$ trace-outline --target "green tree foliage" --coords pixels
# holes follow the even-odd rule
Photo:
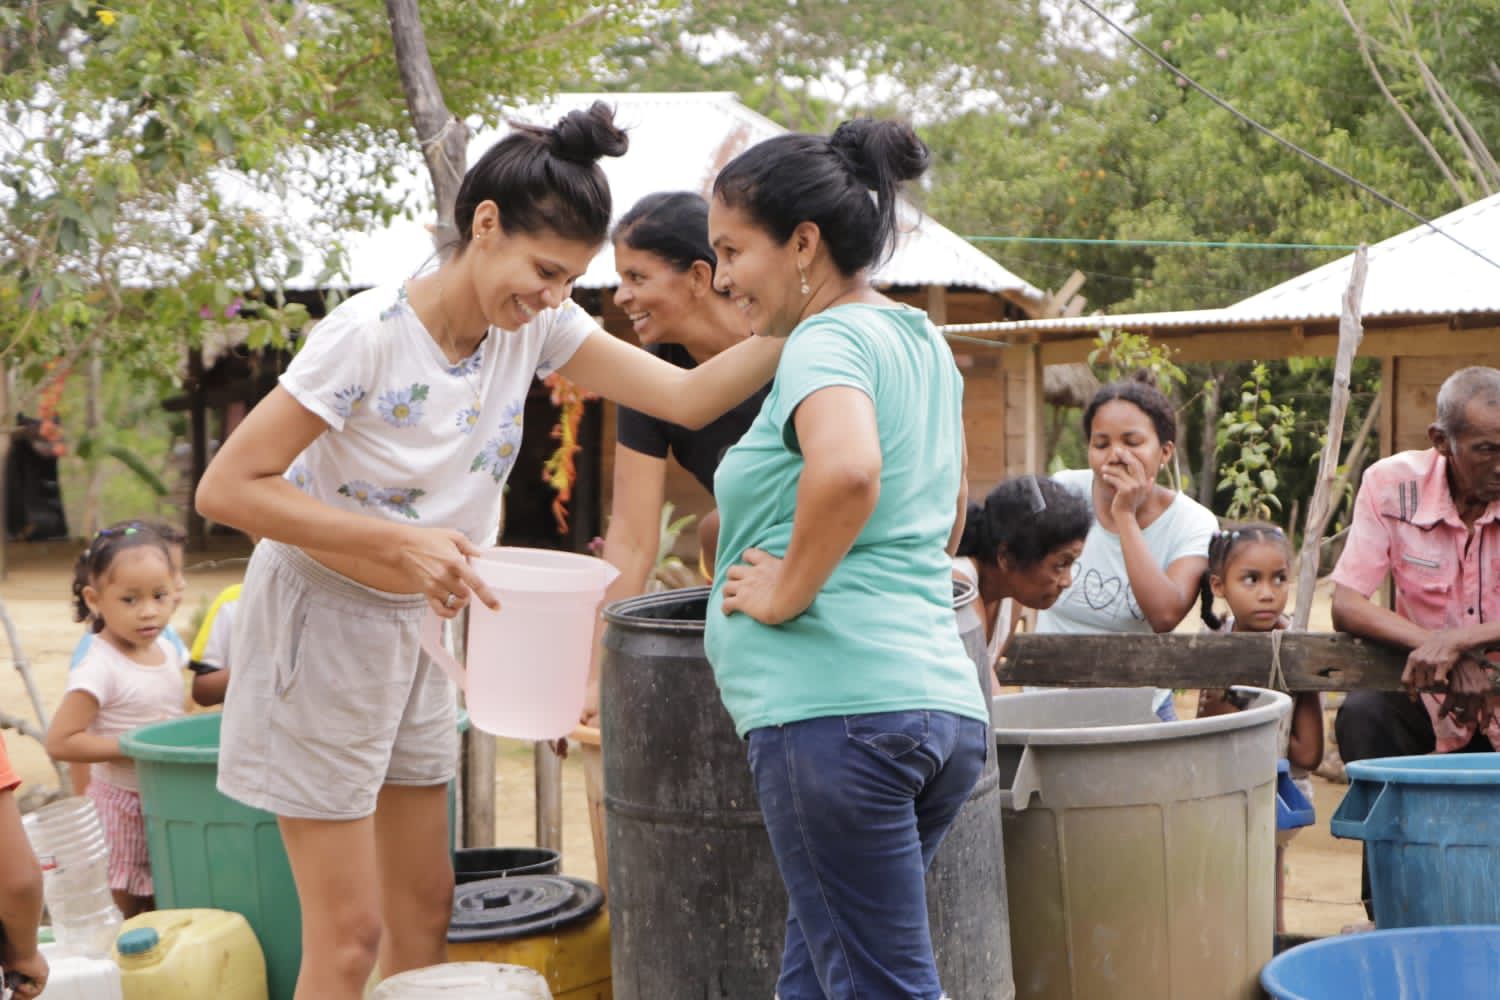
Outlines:
[[[254,341],[280,338],[306,317],[275,294],[281,283],[301,272],[296,246],[312,234],[373,226],[408,208],[405,193],[389,188],[397,169],[418,163],[381,2],[374,0],[303,2],[139,0],[113,8],[81,0],[46,0],[0,7],[0,147],[0,212],[13,239],[0,248],[0,326],[5,360],[27,362],[80,354],[95,336],[105,337],[113,364],[134,366],[140,375],[170,378],[181,346],[226,319],[249,325]],[[437,0],[423,5],[427,38],[448,106],[458,118],[497,117],[504,106],[539,96],[582,66],[635,19],[641,5],[518,0],[501,5]],[[257,212],[243,193],[247,186],[277,199],[303,195],[313,217],[291,221]]]
[[[26,409],[45,380],[49,361],[66,369],[97,350],[148,399],[178,380],[183,348],[224,324],[237,324],[252,347],[283,340],[307,320],[306,310],[283,295],[284,284],[303,272],[298,247],[317,244],[323,258],[316,285],[340,284],[341,250],[328,234],[378,226],[399,212],[415,212],[408,192],[392,185],[399,169],[421,169],[382,0],[217,0],[213,3],[145,0],[109,5],[82,0],[39,0],[0,5],[0,219],[9,237],[0,243],[0,367],[19,376],[8,410]],[[422,5],[427,45],[455,118],[496,120],[506,108],[541,96],[599,59],[597,54],[653,7],[650,3],[511,0],[503,4],[429,0]]]
[[[1264,364],[1257,363],[1240,388],[1239,405],[1221,415],[1217,433],[1219,452],[1223,459],[1219,471],[1218,492],[1230,494],[1225,514],[1230,518],[1269,520],[1283,508],[1276,493],[1279,483],[1276,468],[1289,451],[1298,414],[1291,406],[1274,402],[1269,386],[1270,372]]]
[[[941,152],[931,209],[962,232],[1097,238],[1346,244],[1379,240],[1409,227],[1413,222],[1249,129],[1134,51],[1123,50],[1113,83],[1057,105],[1053,113],[1017,122],[978,112],[956,117],[930,128],[930,141]],[[1464,202],[1373,81],[1353,31],[1335,4],[1274,0],[1145,0],[1135,5],[1134,31],[1179,68],[1283,135],[1419,212],[1435,216]],[[1091,306],[1138,310],[1226,305],[1332,258],[1326,251],[1258,251],[1066,246],[1022,249],[1008,245],[994,252],[1039,284],[1055,285],[1076,267],[1086,272]],[[1500,75],[1492,67],[1500,33],[1493,0],[1462,0],[1440,5],[1419,5],[1411,0],[1349,0],[1359,18],[1388,43],[1381,53],[1404,66],[1422,57],[1481,137],[1500,135]],[[1419,108],[1410,100],[1421,130],[1460,174],[1463,157],[1435,106]],[[1416,68],[1392,80],[1416,79]]]
[[[1058,101],[1072,99],[1096,84],[1109,57],[1090,45],[1074,10],[1036,0],[934,0],[919,7],[869,0],[683,0],[650,32],[625,38],[613,52],[621,68],[612,86],[632,90],[732,90],[751,106],[790,129],[827,132],[849,113],[892,112],[928,122],[973,107],[1019,119],[1045,115]]]

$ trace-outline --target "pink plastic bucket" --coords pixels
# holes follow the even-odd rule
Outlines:
[[[560,551],[497,546],[486,551],[471,564],[502,604],[497,613],[475,600],[468,607],[467,670],[442,646],[442,620],[429,611],[422,626],[422,647],[465,691],[467,711],[473,724],[485,732],[518,739],[549,740],[568,735],[577,724],[584,702],[597,613],[606,589],[619,572],[603,559]]]

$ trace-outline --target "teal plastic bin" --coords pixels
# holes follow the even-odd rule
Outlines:
[[[300,962],[301,909],[275,815],[243,805],[219,793],[216,787],[221,715],[217,712],[189,716],[136,729],[121,739],[122,751],[136,761],[157,905],[161,908],[216,908],[243,914],[258,937],[265,955],[270,1000],[292,1000]],[[449,786],[449,827],[454,829],[455,791]],[[468,728],[468,718],[460,712],[460,732]]]
[[[1376,925],[1382,929],[1440,925],[1500,924],[1500,791],[1500,753],[1467,753],[1364,760],[1346,765],[1351,787],[1330,822],[1334,836],[1365,841]]]

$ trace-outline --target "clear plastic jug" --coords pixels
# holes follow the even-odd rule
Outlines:
[[[23,816],[23,827],[44,873],[44,896],[58,946],[68,953],[91,958],[106,958],[124,918],[115,906],[107,881],[108,846],[93,801],[84,797],[72,797],[55,802]]]
[[[442,645],[442,619],[428,611],[421,630],[422,647],[464,691],[471,723],[487,733],[525,740],[552,740],[571,733],[583,708],[597,612],[605,591],[619,572],[603,559],[568,552],[498,546],[487,550],[471,564],[502,604],[500,612],[492,611],[477,600],[469,604],[465,670]]]

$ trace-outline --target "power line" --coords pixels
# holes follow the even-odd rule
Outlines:
[[[1260,133],[1375,198],[1383,204],[1404,214],[1499,270],[1499,263],[1436,225],[1430,220],[1313,153],[1292,142],[1249,116],[1195,80],[1140,40],[1101,10],[1090,0],[1077,0],[1081,4],[1148,57],[1221,108]]]
[[[1354,251],[1358,245],[1299,243],[1203,241],[1152,239],[1127,239],[981,235],[962,236],[971,243],[1008,243],[1107,246],[1126,246],[1273,250],[1301,250]]]

